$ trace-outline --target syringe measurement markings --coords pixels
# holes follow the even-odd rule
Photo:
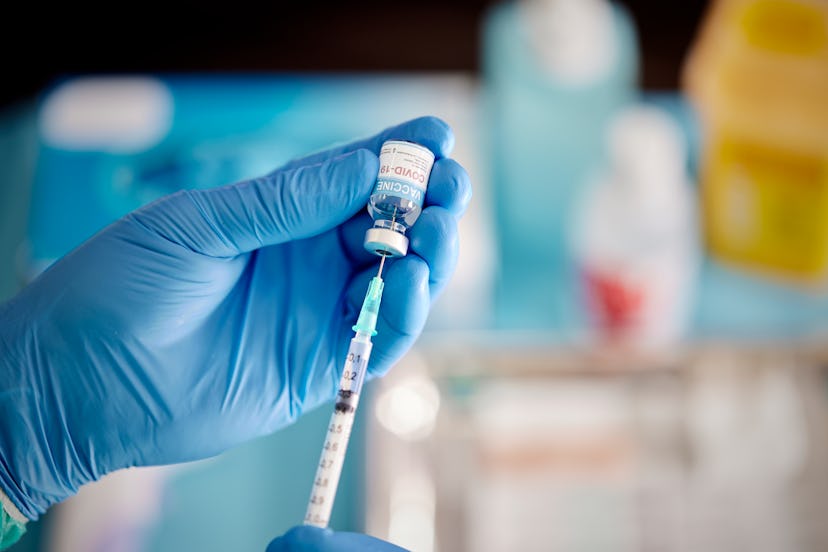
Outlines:
[[[347,391],[349,402],[342,401],[338,402],[330,421],[320,461],[314,481],[313,488],[313,494],[310,500],[305,522],[323,526],[327,526],[335,495],[336,489],[343,465],[346,450],[352,428],[355,412],[353,401],[359,397]]]
[[[312,492],[304,522],[321,527],[327,527],[344,461],[346,451],[354,420],[371,346],[370,342],[357,341],[356,337],[351,343],[337,394],[337,401],[329,423],[319,465],[314,480]]]
[[[348,416],[349,413],[343,410],[337,410],[332,419],[323,448],[324,452],[320,461],[319,469],[329,472],[336,462],[336,457],[338,453],[344,452],[344,444],[347,440],[352,428],[352,424],[354,416]],[[322,476],[318,474],[313,484],[317,487],[327,487],[330,481],[328,472]],[[336,423],[336,418],[346,418],[338,423]]]

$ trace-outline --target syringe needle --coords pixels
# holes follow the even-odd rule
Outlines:
[[[387,256],[386,254],[382,254],[378,272],[377,274],[377,278],[381,278],[381,276],[386,258]]]
[[[388,253],[382,253],[381,256],[382,257],[377,275],[377,279],[381,279],[381,276],[386,258]],[[396,219],[397,210],[397,206],[395,206],[392,215],[391,223],[394,224]]]

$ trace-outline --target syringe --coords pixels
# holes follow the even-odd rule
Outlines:
[[[383,255],[377,276],[371,280],[356,324],[353,328],[356,333],[351,340],[339,386],[334,410],[331,416],[303,524],[326,528],[328,524],[345,458],[346,451],[372,347],[371,337],[376,335],[376,324],[384,284],[381,275],[385,259]]]

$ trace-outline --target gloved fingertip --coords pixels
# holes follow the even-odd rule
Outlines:
[[[430,149],[437,159],[449,156],[455,144],[455,138],[452,128],[443,120],[435,116],[423,116],[411,120],[388,130],[384,134],[386,139],[397,139],[413,141]]]
[[[379,170],[379,160],[374,153],[366,149],[358,149],[351,152],[333,158],[325,162],[325,171],[328,176],[328,180],[342,192],[337,208],[353,214],[366,205]]]
[[[226,218],[242,221],[238,232],[246,245],[242,250],[313,236],[338,226],[365,208],[379,169],[379,161],[376,155],[365,149],[358,149],[318,163],[287,170],[279,170],[262,179],[255,179],[238,185],[227,196],[222,208]]]
[[[378,163],[378,158],[373,152],[366,148],[359,148],[352,151],[342,153],[331,158],[326,162],[337,162],[353,158],[357,161],[366,163],[370,163],[372,157],[374,162]]]
[[[379,160],[377,156],[369,150],[364,148],[360,148],[350,152],[344,153],[328,160],[325,163],[330,166],[337,167],[341,166],[341,170],[348,171],[348,174],[360,176],[359,181],[369,181],[373,184],[379,169]]]
[[[432,150],[438,158],[449,156],[455,145],[455,137],[451,126],[441,118],[434,116],[425,116],[420,119],[421,123],[424,127],[432,129],[429,137],[434,141]]]
[[[412,229],[410,237],[410,244],[411,250],[424,260],[429,268],[429,282],[440,287],[450,278],[456,266],[459,250],[459,240],[457,220],[450,211],[438,206],[431,206],[423,211],[417,223]]]
[[[465,212],[471,200],[472,194],[471,180],[466,170],[454,159],[446,158],[438,160],[434,165],[431,173],[426,200],[427,204],[440,206],[450,211],[455,217],[460,218]]]
[[[426,320],[430,303],[429,280],[429,267],[425,260],[416,255],[409,255],[394,262],[388,269],[385,277],[384,300],[380,314],[381,318],[393,333],[402,336],[416,336],[421,332]]]

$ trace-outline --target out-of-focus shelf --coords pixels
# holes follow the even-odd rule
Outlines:
[[[744,341],[710,340],[687,343],[666,351],[646,353],[622,348],[568,345],[557,342],[547,332],[503,331],[450,332],[423,336],[416,349],[424,355],[434,376],[438,378],[512,377],[521,378],[581,376],[588,377],[613,377],[682,371],[689,366],[694,366],[713,358],[717,360],[732,358],[747,366],[778,360],[779,367],[823,364],[828,362],[828,335],[815,336],[811,338]]]
[[[828,417],[828,339],[726,340],[695,341],[675,350],[671,358],[641,359],[628,354],[562,345],[547,333],[499,332],[449,332],[425,337],[399,367],[379,381],[371,434],[369,528],[377,537],[403,537],[397,528],[411,517],[406,507],[416,497],[432,515],[430,528],[417,517],[417,535],[431,532],[439,550],[602,550],[624,551],[745,550],[815,552],[825,550],[828,537],[822,518],[828,496],[826,432]],[[414,431],[416,415],[421,412],[419,434]],[[405,496],[410,502],[391,500],[387,497]]]

